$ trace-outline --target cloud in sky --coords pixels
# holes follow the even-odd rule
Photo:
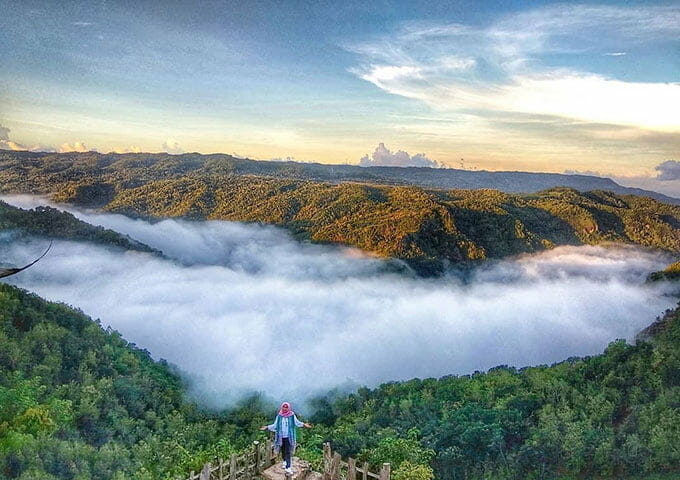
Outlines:
[[[11,130],[7,127],[0,125],[0,150],[26,151],[47,152],[54,152],[57,150],[52,147],[44,145],[39,145],[29,146],[21,144],[11,140],[9,136]]]
[[[680,162],[675,160],[668,160],[656,166],[655,169],[659,172],[657,178],[658,180],[665,181],[669,181],[680,180]]]
[[[278,162],[284,162],[305,163],[314,163],[314,161],[310,160],[304,160],[298,159],[292,156],[286,156],[284,157],[277,157],[266,159],[267,161]],[[237,158],[241,158],[246,159],[252,157],[244,156],[239,156],[233,155]]]
[[[125,154],[126,153],[138,153],[142,152],[141,148],[136,146],[130,146],[128,147],[118,147],[112,150],[111,149],[111,153]]]
[[[400,150],[393,152],[388,149],[381,141],[369,158],[367,154],[359,160],[359,165],[364,167],[377,166],[417,167],[422,167],[439,168],[444,166],[435,161],[430,159],[422,153],[417,153],[412,156],[407,152]]]
[[[676,113],[680,108],[680,83],[629,81],[592,70],[594,63],[574,68],[574,59],[606,54],[616,47],[665,42],[680,35],[680,7],[621,7],[570,5],[556,5],[511,15],[485,28],[475,28],[463,25],[410,24],[391,34],[346,46],[360,56],[361,64],[349,71],[389,93],[423,101],[437,111],[471,112],[482,117],[490,115],[533,114],[553,116],[582,122],[603,123],[663,131],[680,131],[680,120]]]
[[[163,142],[161,147],[163,151],[172,154],[179,154],[184,153],[184,151],[176,140],[172,138],[168,138]]]
[[[59,153],[72,152],[87,152],[92,150],[87,147],[83,142],[74,142],[73,144],[65,143],[61,144],[59,148]]]
[[[625,176],[593,170],[575,170],[569,169],[564,171],[565,174],[575,174],[588,175],[609,178],[624,186],[639,188],[655,191],[676,198],[680,198],[680,162],[673,160],[669,160],[659,164],[654,167],[654,172],[650,171],[648,175],[635,175]]]
[[[12,131],[7,127],[0,125],[0,149],[9,150],[19,151],[24,150],[28,150],[28,148],[22,145],[11,140],[9,134]]]
[[[664,267],[670,259],[650,251],[631,248],[569,247],[495,263],[477,271],[469,285],[452,278],[416,279],[382,273],[380,260],[358,257],[346,249],[297,243],[284,231],[274,227],[223,222],[189,222],[169,219],[154,224],[117,215],[79,212],[79,218],[118,230],[165,252],[167,259],[143,253],[113,250],[82,243],[57,241],[40,266],[16,276],[13,282],[46,298],[70,303],[121,332],[128,340],[179,366],[191,380],[196,397],[222,407],[250,390],[262,390],[273,397],[300,400],[343,383],[374,385],[390,380],[469,373],[502,364],[523,365],[550,363],[572,356],[599,353],[613,338],[630,338],[676,301],[668,295],[670,284],[644,285],[646,273]],[[2,255],[19,264],[42,250],[44,241],[15,243],[2,250]],[[32,197],[11,197],[9,202],[26,206],[43,203]]]
[[[28,146],[10,140],[9,133],[12,131],[7,127],[0,125],[0,149],[19,151],[50,152],[58,152],[62,153],[69,152],[78,152],[99,151],[95,148],[87,147],[84,142],[64,143],[57,148],[47,145],[40,145]],[[117,153],[137,153],[141,152],[141,148],[134,146],[113,148],[110,152]]]

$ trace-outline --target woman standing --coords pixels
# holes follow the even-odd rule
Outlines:
[[[293,473],[291,466],[291,459],[296,447],[296,427],[302,427],[311,428],[311,424],[301,422],[297,419],[288,402],[283,402],[273,424],[261,427],[260,430],[269,430],[275,433],[274,445],[276,454],[281,451],[284,461],[284,465],[286,473],[291,474]]]

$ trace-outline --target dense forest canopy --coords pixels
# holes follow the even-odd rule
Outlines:
[[[670,311],[640,334],[634,346],[617,339],[602,354],[587,358],[570,358],[556,365],[525,368],[500,366],[485,373],[395,382],[347,393],[335,392],[312,401],[314,429],[304,434],[298,454],[319,466],[322,441],[331,441],[336,450],[375,465],[391,462],[395,480],[488,480],[576,478],[672,479],[680,474],[680,309]],[[181,479],[208,460],[247,448],[273,411],[256,396],[225,412],[209,412],[186,399],[187,386],[177,371],[78,311],[0,283],[0,477],[15,479]],[[52,193],[56,199],[136,215],[261,221],[283,225],[307,240],[353,244],[382,255],[408,259],[457,262],[534,251],[560,244],[627,242],[679,252],[679,209],[647,198],[559,188],[525,196],[491,190],[428,190],[411,186],[324,183],[240,175],[184,175],[161,180],[150,177],[136,185],[126,185],[118,175],[57,181],[45,172],[32,178],[33,193]],[[126,236],[81,222],[71,215],[48,207],[25,212],[0,202],[0,229],[13,235],[7,242],[30,236],[83,240],[129,249],[150,250]],[[652,280],[665,281],[677,278],[678,264],[652,276]],[[5,191],[20,191],[19,185],[8,182]]]
[[[60,183],[65,180],[77,180],[83,176],[98,177],[125,170],[135,173],[132,178],[144,181],[164,179],[190,174],[209,175],[265,176],[271,178],[336,183],[352,182],[389,185],[411,185],[426,188],[449,189],[494,189],[509,193],[530,193],[561,186],[572,188],[580,191],[605,190],[620,194],[631,194],[651,197],[666,203],[680,205],[680,200],[655,192],[622,186],[608,178],[587,175],[525,172],[513,171],[477,171],[448,168],[407,167],[336,165],[329,164],[269,161],[259,161],[236,157],[226,154],[215,154],[205,155],[194,153],[175,155],[164,153],[128,153],[124,154],[91,152],[81,153],[52,153],[0,151],[0,170],[8,169],[12,172],[7,178],[18,173],[26,175],[33,188],[40,188],[41,182],[37,174],[48,174]]]
[[[60,304],[49,303],[36,296],[6,284],[0,284],[0,474],[1,478],[42,479],[154,479],[181,476],[217,455],[226,456],[237,449],[245,447],[263,418],[256,409],[245,408],[228,416],[204,412],[185,400],[185,385],[173,368],[162,361],[153,361],[148,352],[128,343],[115,331],[105,330],[96,322],[79,312]]]
[[[391,461],[396,479],[461,479],[572,478],[658,478],[652,473],[680,474],[680,458],[676,443],[680,432],[680,309],[670,311],[641,334],[635,346],[615,340],[602,355],[581,359],[575,357],[557,365],[518,369],[503,366],[470,375],[389,383],[374,389],[362,388],[350,395],[338,393],[313,400],[315,428],[308,432],[298,453],[318,465],[321,443],[328,439],[343,455],[354,455],[375,465]],[[98,323],[63,305],[50,303],[17,288],[0,283],[0,471],[5,478],[36,479],[69,479],[180,478],[210,459],[246,448],[269,415],[257,398],[246,400],[242,406],[221,414],[205,412],[183,398],[187,388],[169,364],[153,361],[148,353],[125,341],[114,331],[102,329]]]
[[[34,237],[45,237],[53,239],[61,239],[79,241],[85,241],[122,248],[128,250],[136,250],[148,252],[155,252],[150,247],[117,232],[98,226],[94,226],[75,218],[72,214],[47,206],[41,206],[31,210],[21,209],[0,201],[0,231],[8,234],[4,241],[13,241],[21,238]]]
[[[266,170],[262,173],[241,173],[245,161],[212,156],[62,154],[32,154],[0,153],[0,179],[4,193],[21,192],[51,194],[54,200],[83,206],[96,207],[132,216],[155,217],[177,217],[271,223],[286,227],[299,238],[315,242],[346,244],[383,256],[406,260],[420,272],[427,274],[440,272],[445,264],[461,264],[476,260],[537,251],[559,245],[596,244],[611,242],[631,243],[680,253],[680,207],[633,195],[620,195],[602,190],[587,192],[561,187],[530,194],[510,194],[495,190],[430,190],[415,186],[356,183],[326,183],[308,179],[282,178]]]

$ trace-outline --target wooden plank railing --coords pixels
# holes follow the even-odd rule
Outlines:
[[[251,450],[240,455],[233,454],[227,462],[220,457],[214,464],[210,463],[206,463],[201,471],[197,473],[192,471],[187,480],[246,480],[259,477],[259,474],[274,463],[275,457],[273,449],[273,442],[269,440],[263,443],[255,441]]]
[[[347,461],[342,460],[341,456],[338,452],[333,452],[329,443],[323,443],[323,461],[324,467],[323,480],[390,480],[391,472],[389,463],[383,463],[379,473],[374,473],[369,470],[369,465],[365,461],[360,467],[354,458],[348,458]]]
[[[199,473],[192,471],[187,480],[251,480],[259,477],[262,472],[273,464],[275,460],[273,442],[269,440],[263,443],[255,441],[251,450],[240,455],[233,454],[227,462],[220,457],[214,465],[207,462]],[[330,443],[323,443],[323,463],[324,467],[323,480],[390,480],[391,474],[389,463],[383,463],[379,473],[371,472],[366,462],[359,466],[354,458],[349,458],[345,462],[339,453],[332,451]]]

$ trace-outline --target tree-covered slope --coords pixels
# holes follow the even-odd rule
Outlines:
[[[672,264],[662,271],[652,273],[649,278],[652,281],[673,280],[675,281],[680,280],[680,261]]]
[[[87,241],[100,244],[115,246],[130,250],[136,250],[149,252],[156,251],[147,246],[115,231],[98,226],[94,226],[79,220],[69,213],[48,206],[44,206],[29,210],[21,209],[0,201],[0,232],[9,233],[12,241],[20,237],[31,236],[80,241]]]
[[[51,194],[56,201],[99,207],[134,216],[156,217],[179,216],[196,219],[216,219],[263,222],[285,226],[302,239],[351,245],[382,256],[405,259],[425,273],[437,271],[445,261],[456,263],[535,251],[563,244],[596,244],[606,242],[622,242],[680,252],[680,207],[666,204],[644,197],[619,195],[604,191],[582,192],[568,188],[556,188],[532,194],[509,194],[494,190],[428,190],[413,186],[391,186],[360,183],[326,183],[246,174],[238,170],[241,164],[207,156],[65,154],[36,156],[0,153],[0,184],[5,192],[27,191]]]
[[[180,478],[218,455],[227,456],[236,446],[244,445],[263,419],[259,414],[247,410],[229,416],[203,413],[194,405],[184,400],[185,385],[166,363],[153,361],[147,352],[125,341],[117,332],[102,329],[100,325],[81,313],[60,304],[50,303],[17,288],[0,283],[0,478],[31,480],[66,479],[147,479]]]
[[[599,244],[609,242],[631,243],[680,253],[680,207],[663,204],[644,197],[624,197],[606,192],[580,193],[571,189],[555,189],[530,195],[513,195],[491,190],[473,190],[429,191],[414,187],[394,187],[354,184],[337,185],[279,180],[257,177],[182,177],[177,179],[152,182],[144,186],[119,192],[105,208],[114,212],[155,217],[175,216],[273,223],[287,227],[298,236],[312,241],[347,244],[383,256],[409,260],[415,263],[446,261],[455,263],[537,251],[563,244]]]
[[[77,181],[85,177],[108,177],[113,173],[129,172],[130,176],[123,179],[131,185],[152,180],[166,179],[187,174],[206,175],[232,175],[263,176],[282,179],[336,183],[353,182],[390,185],[411,185],[426,188],[451,189],[494,189],[509,193],[529,193],[562,186],[573,188],[579,191],[606,190],[625,195],[631,194],[651,197],[663,202],[680,205],[680,199],[672,198],[656,192],[622,186],[608,178],[584,175],[506,171],[493,172],[415,167],[362,167],[351,165],[334,165],[311,163],[261,161],[239,158],[225,154],[202,155],[197,153],[188,153],[177,155],[158,153],[101,154],[96,152],[76,153],[64,153],[16,152],[0,150],[0,183],[11,182],[22,176],[26,182],[24,188],[44,190],[45,183]],[[104,190],[109,187],[98,185]]]
[[[374,463],[391,461],[395,470],[413,471],[420,464],[418,479],[430,478],[433,470],[437,479],[503,479],[678,478],[680,473],[680,309],[671,311],[640,334],[635,346],[621,340],[611,343],[603,354],[583,359],[574,358],[555,365],[520,369],[499,367],[486,373],[385,384],[375,389],[361,389],[355,394],[317,401],[316,421],[325,424],[325,435],[343,455],[357,455]]]
[[[646,197],[619,195],[604,191],[582,192],[568,188],[556,188],[531,194],[509,194],[494,190],[429,190],[414,186],[376,185],[365,183],[327,183],[303,179],[285,178],[285,167],[275,167],[278,175],[272,175],[266,162],[254,162],[218,156],[150,154],[127,155],[75,154],[21,154],[0,152],[0,188],[6,192],[50,193],[56,201],[99,207],[129,215],[151,217],[181,216],[196,219],[216,219],[263,222],[285,226],[300,237],[311,241],[348,244],[382,256],[405,259],[425,272],[436,271],[444,261],[455,263],[535,251],[563,244],[622,242],[680,252],[680,206],[664,204]],[[303,165],[293,164],[286,168],[304,170]]]
[[[373,463],[392,462],[396,480],[428,480],[434,472],[441,479],[488,479],[653,478],[652,473],[663,473],[669,479],[680,473],[680,452],[676,446],[680,430],[680,310],[674,310],[643,332],[637,345],[614,341],[602,355],[581,359],[572,359],[556,365],[520,369],[501,367],[473,375],[390,383],[375,389],[360,388],[357,393],[316,400],[315,426],[298,453],[313,460],[318,459],[321,440],[330,440],[338,451]],[[221,414],[206,413],[184,399],[185,385],[171,368],[80,313],[60,304],[50,303],[17,288],[0,283],[0,477],[23,479],[144,479],[181,478],[215,456],[225,456],[248,443],[265,420],[258,402]]]

